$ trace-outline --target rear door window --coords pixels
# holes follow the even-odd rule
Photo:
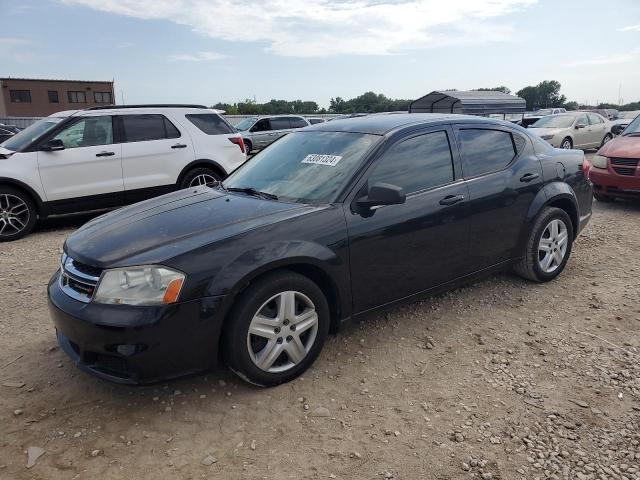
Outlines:
[[[235,132],[224,119],[215,114],[187,114],[186,117],[189,121],[205,134],[210,135],[231,134]]]
[[[468,129],[464,128],[459,130],[459,137],[462,151],[463,169],[463,173],[465,178],[477,176],[501,170],[511,163],[517,154],[511,133],[500,130],[474,128]]]
[[[125,142],[135,142],[175,138],[180,138],[180,131],[165,116],[158,114],[141,114],[139,115],[122,115],[121,117]]]
[[[368,184],[370,186],[376,183],[387,183],[403,188],[406,194],[412,193],[453,182],[454,176],[453,159],[447,134],[444,130],[411,138],[400,142],[394,145],[386,152],[369,177]]]
[[[289,119],[291,127],[292,128],[302,128],[308,126],[308,124],[303,118],[297,117],[290,117]]]
[[[291,124],[289,118],[287,117],[275,117],[270,119],[271,127],[272,130],[280,130],[287,129],[291,128]]]

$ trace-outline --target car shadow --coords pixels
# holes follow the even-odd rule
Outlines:
[[[96,211],[86,212],[81,213],[64,215],[58,215],[45,218],[39,221],[36,226],[35,231],[40,231],[78,228],[94,218],[108,212],[104,210],[100,210]]]

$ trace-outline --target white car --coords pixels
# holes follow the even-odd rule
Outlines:
[[[33,229],[37,219],[51,215],[116,207],[195,185],[210,185],[225,177],[247,160],[242,136],[215,110],[193,105],[131,105],[126,106],[95,107],[84,110],[59,112],[39,121],[0,144],[0,242],[22,238]]]
[[[598,148],[612,139],[611,122],[597,113],[580,111],[544,116],[528,127],[533,132],[556,148],[571,149],[571,148],[582,149]]]

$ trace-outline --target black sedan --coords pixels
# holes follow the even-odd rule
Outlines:
[[[111,212],[86,224],[66,240],[61,265],[47,286],[51,311],[60,345],[80,368],[110,380],[126,383],[146,383],[208,369],[222,362],[249,382],[266,387],[288,381],[303,373],[318,356],[329,332],[338,330],[342,322],[426,294],[444,291],[495,271],[512,268],[523,277],[536,282],[550,281],[562,272],[570,256],[573,241],[591,217],[592,190],[588,177],[589,165],[581,151],[555,149],[526,130],[507,122],[476,117],[430,114],[383,114],[319,124],[291,133],[264,150],[215,188],[190,188]]]

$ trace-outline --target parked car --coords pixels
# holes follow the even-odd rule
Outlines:
[[[17,126],[0,124],[0,143],[1,143],[7,140],[13,136],[21,130],[16,127]]]
[[[556,278],[568,263],[573,241],[591,217],[592,190],[583,151],[554,149],[532,133],[508,122],[469,116],[415,113],[371,116],[322,123],[290,134],[260,152],[216,188],[200,187],[181,191],[112,212],[88,223],[65,240],[60,268],[49,281],[48,294],[59,343],[79,368],[110,380],[126,383],[145,383],[208,369],[222,361],[246,381],[268,387],[290,380],[304,372],[317,357],[330,330],[336,331],[343,322],[422,295],[443,291],[498,270],[513,268],[524,278],[542,283]]]
[[[579,112],[568,112],[563,114],[551,115],[543,117],[530,126],[530,130],[555,147],[566,149],[576,148],[581,149],[598,148],[612,139],[611,126],[610,122],[597,113]]]
[[[314,125],[320,123],[324,123],[326,120],[323,118],[314,118],[306,117],[307,121],[312,125]]]
[[[594,196],[597,200],[605,202],[612,201],[617,197],[640,198],[640,116],[637,116],[625,129],[620,135],[602,147],[593,158],[589,177],[593,184]]]
[[[294,130],[311,125],[304,117],[292,115],[274,115],[272,116],[259,116],[247,118],[234,127],[242,134],[247,154],[251,153],[254,150],[259,150],[269,145],[279,138]]]
[[[533,124],[542,117],[566,112],[566,109],[562,108],[549,108],[545,109],[541,109],[533,112],[526,112],[522,118],[518,119],[517,124],[526,128],[527,128]]]
[[[560,114],[561,113],[566,113],[566,109],[565,108],[561,108],[555,107],[557,108],[548,108],[540,109],[534,112],[533,113],[533,114],[541,117],[543,116]]]
[[[612,131],[615,135],[619,135],[631,122],[633,120],[640,115],[640,111],[636,110],[637,111],[629,111],[619,112],[618,117],[615,121],[612,122]]]
[[[211,184],[225,177],[246,161],[245,147],[240,135],[216,111],[196,106],[160,106],[138,105],[139,106],[95,107],[84,110],[60,112],[39,121],[0,144],[0,223],[0,241],[16,240],[28,234],[38,219],[49,215],[115,207],[152,197],[177,189],[206,183]]]

